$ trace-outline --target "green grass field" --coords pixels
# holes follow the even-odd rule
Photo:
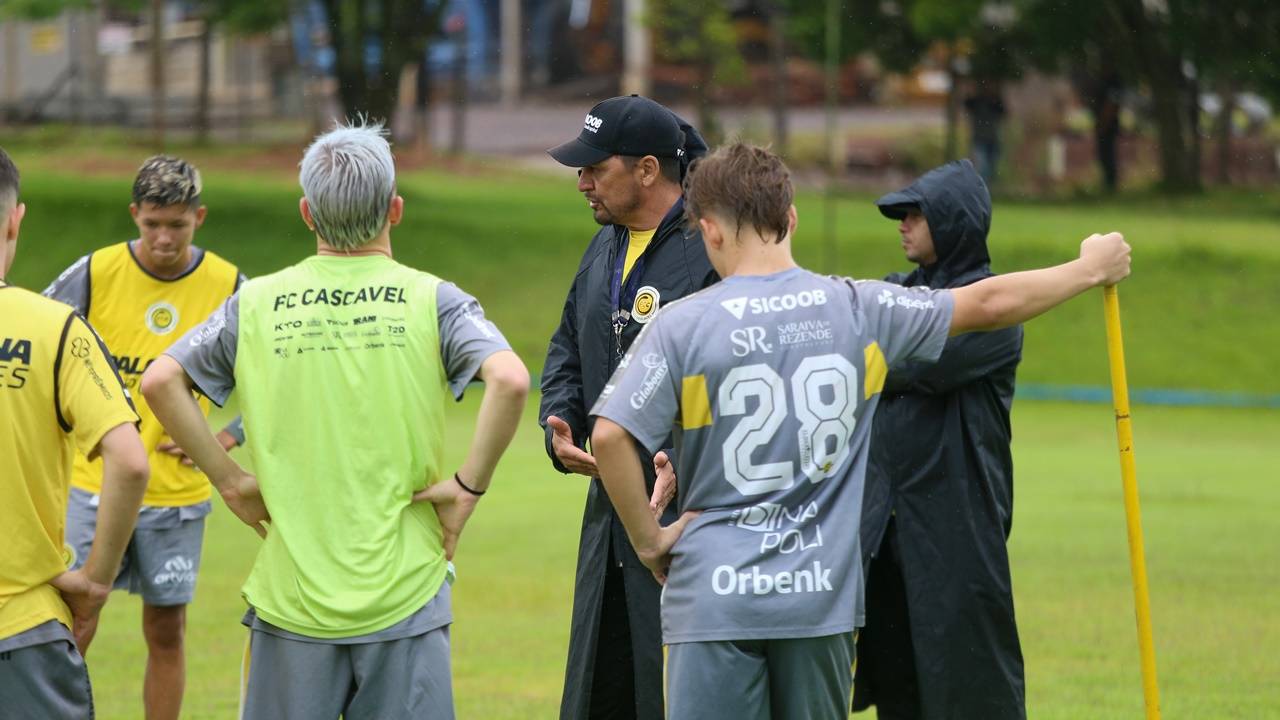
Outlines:
[[[1280,435],[1280,415],[1272,411],[1150,408],[1135,408],[1136,455],[1141,483],[1155,633],[1165,718],[1274,718],[1280,705],[1280,658],[1273,649],[1280,640],[1280,523],[1280,485],[1276,484],[1274,438]],[[1017,608],[1027,671],[1029,717],[1038,719],[1126,719],[1142,717],[1142,698],[1122,502],[1111,411],[1105,406],[1023,402],[1015,407],[1016,510],[1011,547]],[[453,648],[455,691],[459,718],[555,718],[567,641],[574,561],[586,480],[554,473],[544,458],[532,408],[515,444],[500,466],[495,485],[465,533],[458,553]],[[258,538],[220,506],[210,520],[196,602],[189,608],[187,718],[232,718],[238,697],[239,661],[247,631],[238,622],[244,608],[238,589],[250,565]],[[117,592],[106,610],[89,660],[102,719],[123,720],[141,717],[141,673],[146,651],[139,631],[140,601]],[[461,460],[477,402],[471,397],[449,411],[450,462]]]
[[[1280,718],[1280,661],[1272,648],[1280,639],[1280,485],[1276,484],[1280,414],[1274,411],[1136,407],[1136,454],[1143,495],[1151,590],[1166,718]],[[997,204],[991,247],[1000,271],[1071,259],[1082,236],[1094,230],[1123,229],[1135,247],[1135,276],[1121,288],[1131,385],[1280,393],[1274,358],[1280,347],[1280,202],[1271,194],[1168,203],[1148,198],[1081,204]],[[1123,514],[1111,411],[1106,406],[1020,402],[1015,406],[1016,513],[1011,543],[1017,605],[1027,667],[1029,715],[1034,718],[1134,718],[1142,706]],[[556,715],[567,639],[570,596],[585,480],[555,474],[544,457],[535,418],[536,394],[523,427],[459,550],[453,636],[455,689],[461,718],[548,718]],[[428,170],[401,177],[407,220],[394,234],[397,258],[455,281],[478,297],[536,374],[592,223],[568,173],[561,177],[509,175],[481,168],[456,176]],[[97,246],[134,237],[127,211],[131,167],[142,157],[95,164],[36,146],[17,147],[29,212],[11,282],[39,290],[76,257]],[[210,521],[198,594],[189,616],[186,718],[226,718],[235,711],[243,631],[239,590],[259,541],[219,506]],[[210,157],[205,196],[211,214],[198,239],[255,276],[300,259],[314,250],[295,211],[298,192],[287,168],[261,167],[239,150],[229,160]],[[1029,325],[1020,381],[1104,386],[1107,381],[1100,293],[1092,293]],[[835,264],[822,268],[820,198],[801,195],[800,262],[831,272],[873,277],[904,268],[893,223],[880,217],[865,198],[842,198],[838,208],[839,242]],[[115,594],[89,658],[102,718],[141,718],[142,642],[137,599]],[[464,454],[477,392],[449,415],[451,463]]]
[[[1134,275],[1121,290],[1131,382],[1135,387],[1204,389],[1280,393],[1280,375],[1272,371],[1274,352],[1280,350],[1280,323],[1258,321],[1280,304],[1280,195],[1241,193],[1179,204],[1146,198],[1072,205],[1049,203],[997,204],[990,243],[999,273],[1065,261],[1076,256],[1079,240],[1094,231],[1123,230],[1135,248]],[[460,175],[416,171],[400,178],[400,188],[406,199],[405,220],[392,236],[398,259],[453,280],[478,298],[534,371],[538,370],[582,251],[595,228],[569,170],[562,176],[531,176],[479,169]],[[126,211],[135,161],[111,163],[107,174],[95,162],[78,174],[67,174],[77,158],[23,146],[14,156],[24,171],[24,194],[30,206],[12,282],[40,290],[78,256],[95,247],[136,236]],[[241,157],[211,159],[204,196],[211,212],[197,240],[237,263],[251,276],[272,271],[315,251],[297,212],[297,178],[276,166],[233,172]],[[822,246],[822,203],[819,196],[801,193],[796,253],[801,263],[824,272],[875,278],[905,268],[894,223],[881,217],[866,197],[842,198],[837,207],[837,258],[829,267]],[[1020,381],[1100,385],[1108,382],[1100,298],[1090,294],[1028,325]]]

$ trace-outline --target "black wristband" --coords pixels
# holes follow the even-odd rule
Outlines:
[[[454,479],[461,488],[468,493],[477,497],[482,496],[488,491],[479,491],[470,487],[462,481],[459,475],[455,471]]]

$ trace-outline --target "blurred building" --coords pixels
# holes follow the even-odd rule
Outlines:
[[[110,7],[66,12],[46,21],[6,21],[0,33],[0,114],[9,121],[30,122],[58,120],[138,126],[147,123],[151,115],[150,27],[144,16]],[[215,28],[206,35],[205,23],[189,3],[170,2],[166,7],[164,27],[164,61],[166,108],[175,121],[195,111],[202,72],[207,62],[208,92],[213,118],[246,115],[262,116],[286,110],[281,79],[291,72],[292,61],[285,33],[243,39]]]

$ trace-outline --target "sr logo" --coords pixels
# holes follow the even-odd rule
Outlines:
[[[758,326],[750,326],[745,328],[734,329],[730,334],[730,339],[734,346],[732,352],[735,357],[744,357],[758,350],[765,354],[772,354],[773,346],[765,341],[767,334],[765,328]]]

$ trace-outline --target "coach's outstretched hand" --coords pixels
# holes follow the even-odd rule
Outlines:
[[[574,442],[570,426],[557,416],[551,415],[546,418],[547,425],[553,429],[552,447],[558,459],[563,466],[572,472],[590,477],[598,477],[598,471],[595,458],[577,446]]]
[[[58,590],[71,612],[73,621],[72,631],[77,648],[81,655],[85,655],[96,633],[100,612],[107,601],[111,589],[109,585],[93,582],[83,569],[63,572],[48,583]]]
[[[1128,277],[1131,271],[1131,249],[1120,232],[1112,232],[1105,234],[1093,234],[1081,242],[1080,259],[1089,265],[1095,272],[1096,285],[1107,286],[1114,285]]]
[[[463,489],[457,482],[446,480],[434,484],[414,494],[412,498],[414,502],[426,501],[433,505],[443,530],[443,544],[446,560],[452,560],[461,534],[467,521],[474,511],[479,498]]]

